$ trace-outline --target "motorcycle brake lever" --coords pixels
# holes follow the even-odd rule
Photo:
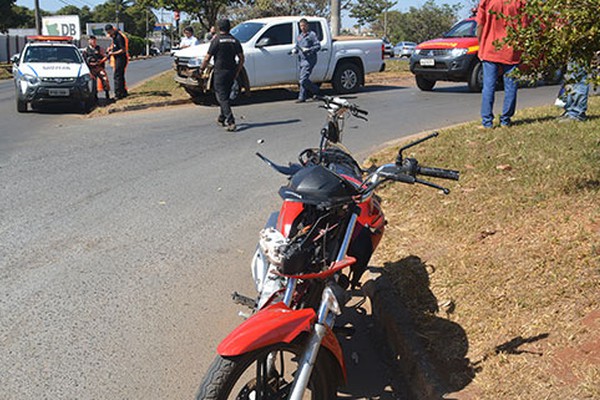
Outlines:
[[[450,194],[450,190],[434,183],[420,179],[416,178],[415,181],[415,183],[417,183],[434,188],[440,190],[446,195]]]

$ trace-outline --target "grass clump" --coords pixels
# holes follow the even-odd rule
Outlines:
[[[12,79],[12,64],[8,63],[0,63],[0,80],[8,79]]]
[[[461,180],[457,183],[440,182],[453,190],[448,197],[422,186],[388,185],[379,191],[389,224],[374,260],[394,282],[402,300],[413,312],[419,332],[449,392],[462,392],[464,398],[491,399],[600,398],[600,275],[600,106],[600,98],[590,98],[590,120],[584,123],[560,124],[555,120],[556,109],[550,107],[520,111],[512,127],[481,131],[472,123],[442,131],[440,136],[410,150],[422,164],[461,170]],[[372,162],[381,163],[394,159],[397,147],[372,156]]]

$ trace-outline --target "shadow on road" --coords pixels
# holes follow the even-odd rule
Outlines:
[[[258,89],[253,90],[248,94],[243,94],[238,97],[233,104],[234,107],[267,103],[296,100],[298,97],[298,91],[295,87],[291,86],[287,88],[280,88]],[[406,89],[408,87],[381,85],[369,85],[360,89],[358,93],[343,95],[337,95],[344,98],[354,98],[361,93],[370,93],[386,91]],[[209,95],[196,98],[194,101],[195,104],[201,106],[218,106],[214,95]],[[334,96],[335,94],[332,88],[327,87],[321,90],[322,95]]]
[[[336,322],[336,335],[343,350],[347,373],[347,384],[338,390],[338,399],[353,399],[406,400],[410,398],[405,390],[406,386],[402,381],[402,377],[393,376],[389,367],[391,360],[385,359],[390,357],[381,344],[381,338],[378,338],[374,329],[374,323],[368,302],[363,296],[362,292],[357,291],[352,299],[343,310],[342,314]]]
[[[238,123],[237,126],[237,132],[241,132],[249,129],[266,127],[268,126],[283,125],[296,123],[302,121],[299,119],[288,119],[290,120],[279,121],[275,121],[259,123]]]

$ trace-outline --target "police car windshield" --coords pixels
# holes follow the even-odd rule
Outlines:
[[[446,38],[475,37],[476,37],[476,22],[473,20],[469,20],[467,21],[463,21],[458,23],[449,30],[444,36]]]
[[[251,39],[265,24],[261,23],[253,22],[247,22],[238,25],[233,28],[230,32],[233,36],[237,38],[241,43],[244,43]]]
[[[24,62],[29,63],[34,63],[38,62],[43,63],[82,63],[82,59],[78,50],[74,47],[60,46],[29,46],[24,57]]]

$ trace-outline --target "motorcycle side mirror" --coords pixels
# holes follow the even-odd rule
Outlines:
[[[408,144],[399,149],[399,151],[395,162],[397,166],[401,166],[403,163],[404,158],[402,153],[406,150],[423,142],[435,137],[439,136],[439,132],[433,132],[433,133],[415,141]]]

